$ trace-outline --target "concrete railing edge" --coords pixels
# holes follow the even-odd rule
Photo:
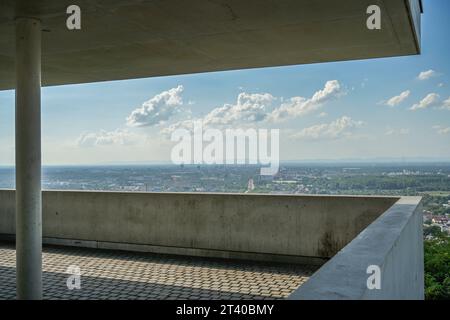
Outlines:
[[[292,300],[335,300],[348,299],[352,300],[367,299],[423,299],[423,249],[421,203],[421,197],[402,197],[390,208],[364,230],[353,240],[326,263],[304,284],[288,298]],[[368,266],[378,266],[380,271],[381,288],[369,289],[367,282],[372,273],[368,272]],[[403,237],[408,232],[408,243]],[[408,263],[405,267],[403,263]]]
[[[44,243],[151,252],[232,258],[300,263],[322,264],[348,243],[374,220],[397,201],[400,197],[372,196],[342,196],[235,194],[195,193],[154,193],[67,191],[52,190],[43,192],[43,231]],[[7,236],[15,234],[15,190],[0,190],[0,234]]]

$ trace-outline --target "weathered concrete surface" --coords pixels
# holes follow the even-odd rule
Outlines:
[[[0,89],[14,89],[14,19],[19,16],[34,17],[41,19],[43,27],[43,42],[42,81],[43,85],[78,83],[237,69],[383,57],[418,54],[420,50],[420,0],[414,0],[255,0],[98,0],[1,0],[0,5]],[[71,31],[66,28],[66,7],[75,3],[81,7],[81,30]],[[382,22],[381,30],[370,30],[366,27],[367,7],[374,4],[380,5]]]
[[[289,299],[424,299],[424,267],[421,198],[417,197],[403,197],[393,206],[362,232],[349,244],[317,271],[307,282],[291,295]],[[380,269],[381,288],[369,290],[367,284],[368,277],[373,273],[367,274],[367,268],[371,265],[377,265]]]
[[[334,255],[395,202],[399,198],[381,197],[308,196],[282,195],[226,194],[146,193],[43,191],[43,235],[48,243],[143,251],[266,260],[305,262],[302,258],[308,257],[310,263],[320,263]],[[14,190],[0,190],[0,234],[14,234]]]

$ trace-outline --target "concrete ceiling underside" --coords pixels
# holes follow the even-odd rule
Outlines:
[[[203,72],[372,58],[419,54],[420,24],[420,0],[151,0],[0,0],[0,90],[14,88],[15,79],[14,70],[15,51],[14,20],[16,16],[31,16],[40,18],[42,22],[42,85],[57,85]],[[81,9],[81,30],[69,31],[66,26],[66,7],[76,3]],[[380,5],[382,26],[381,30],[368,30],[366,26],[367,15],[366,8],[373,4]]]

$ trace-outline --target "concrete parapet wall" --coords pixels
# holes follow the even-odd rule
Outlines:
[[[321,263],[338,252],[379,216],[396,202],[399,198],[379,197],[313,196],[242,194],[132,193],[63,191],[43,191],[43,234],[45,242],[50,243],[166,253],[173,253],[277,261]],[[15,194],[13,190],[0,190],[0,235],[15,235]]]
[[[394,205],[362,232],[349,244],[324,265],[304,284],[291,295],[289,299],[304,299],[308,300],[323,299],[329,300],[342,299],[350,299],[354,300],[365,299],[424,299],[424,269],[421,197],[403,197]],[[380,271],[380,288],[369,289],[367,283],[368,277],[374,275],[372,270],[369,274],[367,268],[372,265],[378,266]]]

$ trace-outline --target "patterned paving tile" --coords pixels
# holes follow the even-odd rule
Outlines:
[[[166,255],[56,246],[45,246],[43,252],[43,291],[44,299],[217,299],[283,299],[307,280],[310,275],[317,270],[317,266],[261,263],[228,260]],[[0,299],[15,299],[15,247],[9,243],[0,243]],[[81,289],[68,290],[67,282],[71,274],[67,271],[70,266],[77,266],[81,272]]]

